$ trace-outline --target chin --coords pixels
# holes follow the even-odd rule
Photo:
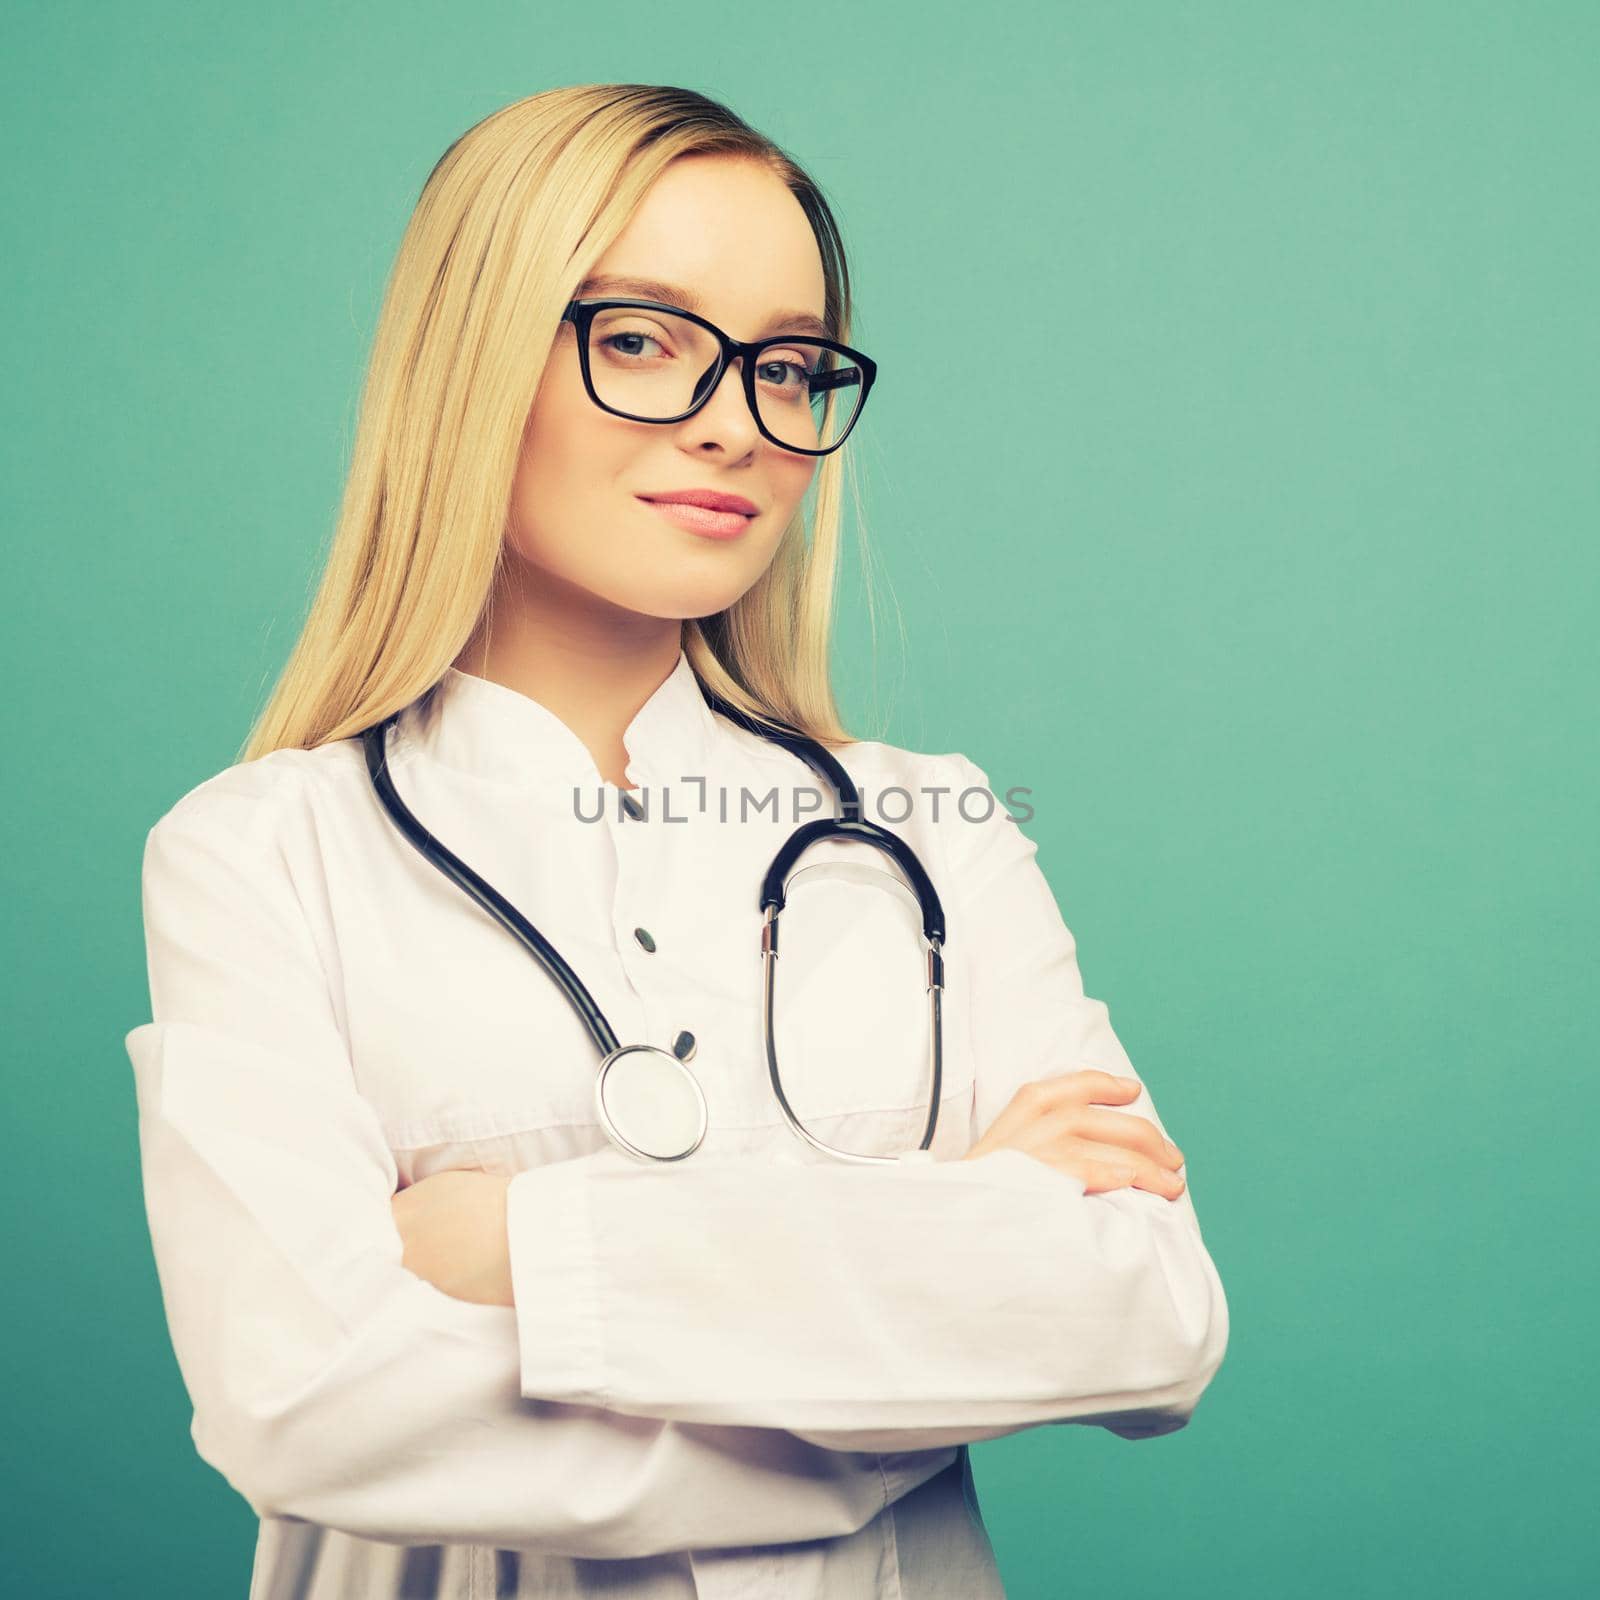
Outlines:
[[[615,603],[638,614],[676,620],[704,618],[723,611],[736,602],[748,587],[736,588],[720,586],[714,589],[703,586],[689,587],[664,585],[649,594],[615,598]]]
[[[640,614],[664,618],[684,618],[709,616],[732,605],[760,577],[760,570],[753,573],[729,565],[720,570],[694,570],[718,564],[679,559],[660,561],[660,552],[653,552],[654,558],[621,558],[612,572],[624,581],[595,586],[595,591],[614,604]]]

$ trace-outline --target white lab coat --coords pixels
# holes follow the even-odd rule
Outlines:
[[[421,822],[515,903],[576,968],[624,1041],[667,1045],[688,1029],[711,1121],[701,1150],[668,1167],[637,1164],[611,1148],[593,1113],[596,1047],[556,987],[522,946],[400,836],[371,788],[359,738],[234,765],[187,792],[148,833],[142,885],[153,1019],[125,1036],[136,1079],[144,1189],[156,1264],[197,1448],[261,1517],[251,1598],[429,1595],[977,1599],[1002,1593],[963,1446],[1043,1423],[1093,1423],[1134,1439],[1182,1427],[1224,1355],[1228,1306],[1190,1203],[1127,1189],[1088,1196],[1075,1178],[1015,1150],[956,1162],[1025,1081],[1085,1066],[1133,1074],[1102,1002],[1085,997],[1069,933],[1024,834],[971,760],[866,741],[838,752],[877,819],[914,845],[942,898],[948,923],[941,1114],[932,1158],[865,1167],[821,1156],[786,1127],[770,1089],[760,1031],[759,882],[782,839],[832,802],[800,761],[710,712],[683,654],[625,733],[634,818],[568,726],[531,697],[453,668],[390,732],[391,772]],[[831,1143],[871,1154],[910,1151],[924,1126],[928,1015],[917,923],[882,886],[895,869],[870,846],[816,846],[782,925],[776,1017],[787,1094],[806,1123]],[[507,1198],[515,1309],[457,1301],[406,1269],[389,1201],[401,1183],[462,1166],[515,1174]],[[1155,1120],[1147,1092],[1128,1108]]]

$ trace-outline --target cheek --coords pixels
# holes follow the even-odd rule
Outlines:
[[[524,430],[516,478],[518,508],[526,512],[537,499],[553,504],[558,493],[564,494],[576,485],[562,482],[564,475],[576,476],[573,469],[593,444],[585,435],[594,432],[593,422],[599,415],[583,396],[581,388],[567,382],[565,374],[553,374],[541,388]]]
[[[770,477],[777,499],[782,501],[789,515],[797,507],[809,488],[819,468],[822,458],[806,457],[779,453]]]
[[[593,551],[596,545],[597,501],[624,468],[627,448],[578,388],[575,395],[559,384],[542,389],[525,430],[511,494],[507,540],[520,556],[538,565],[563,569],[586,548]]]

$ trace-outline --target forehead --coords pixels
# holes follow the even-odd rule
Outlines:
[[[717,322],[735,337],[755,338],[779,325],[791,331],[825,332],[826,281],[819,248],[803,208],[780,179],[750,161],[695,156],[674,162],[657,178],[619,235],[595,263],[579,294],[635,294],[680,304]]]

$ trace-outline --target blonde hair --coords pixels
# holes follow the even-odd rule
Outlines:
[[[812,222],[826,278],[825,318],[835,338],[850,340],[850,293],[842,239],[818,186],[782,151],[723,106],[690,89],[606,83],[550,89],[502,107],[456,138],[431,171],[403,236],[385,293],[360,406],[351,463],[325,566],[300,635],[239,759],[250,760],[284,747],[310,748],[357,733],[426,692],[455,662],[485,615],[501,560],[508,502],[525,423],[568,300],[665,167],[680,156],[721,155],[757,161],[785,182]],[[829,660],[845,449],[818,459],[810,539],[799,508],[763,578],[722,613],[684,622],[683,647],[700,681],[740,709],[788,724],[826,743],[848,742],[832,693]]]

